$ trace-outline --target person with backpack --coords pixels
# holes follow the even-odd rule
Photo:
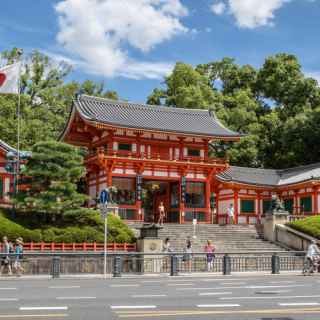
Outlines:
[[[215,251],[215,247],[212,244],[211,240],[207,240],[207,243],[204,249],[204,250],[206,254],[207,267],[207,271],[213,271],[213,265],[215,256],[214,251]]]
[[[2,256],[1,261],[0,276],[3,272],[5,268],[6,269],[8,270],[8,275],[12,275],[12,270],[10,262],[10,245],[6,236],[3,237],[2,246],[2,251],[1,249]]]
[[[23,267],[22,269],[21,261],[23,257],[23,239],[20,237],[16,239],[15,252],[15,257],[14,268],[17,275],[20,276],[24,271]]]

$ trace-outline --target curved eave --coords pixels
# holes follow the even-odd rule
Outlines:
[[[115,128],[138,130],[153,133],[159,133],[161,134],[166,133],[186,136],[191,137],[199,137],[208,139],[210,141],[216,140],[239,141],[242,135],[212,135],[195,133],[182,131],[164,130],[160,130],[156,128],[148,128],[139,126],[130,126],[120,125],[115,123],[102,121],[90,118],[83,114],[80,109],[75,104],[75,107],[81,118],[86,122],[96,127],[103,127],[117,129]]]
[[[305,184],[309,182],[316,182],[320,185],[320,181],[317,179],[306,179],[302,181],[287,184],[277,185],[272,185],[255,183],[235,180],[233,179],[224,179],[220,177],[217,176],[216,179],[222,183],[238,185],[241,187],[252,188],[267,188],[280,189],[285,189],[289,187],[302,187],[301,185]]]
[[[64,141],[66,136],[70,131],[72,124],[73,121],[75,117],[76,112],[76,108],[74,103],[73,102],[72,107],[69,113],[68,119],[64,128],[64,129],[60,135],[58,139],[58,141]]]

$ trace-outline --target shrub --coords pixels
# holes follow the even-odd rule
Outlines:
[[[309,235],[316,238],[320,239],[320,216],[313,216],[302,220],[298,220],[293,222],[287,223],[287,227],[288,226],[298,231],[300,231]]]

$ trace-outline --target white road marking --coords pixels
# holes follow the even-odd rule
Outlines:
[[[166,285],[170,286],[191,286],[194,284],[192,283],[170,283]]]
[[[167,295],[165,294],[142,294],[140,295],[133,295],[130,297],[135,298],[147,298],[162,297],[167,297]]]
[[[0,302],[18,301],[20,299],[16,298],[0,298]]]
[[[226,282],[222,283],[218,284],[220,285],[234,285],[234,283]],[[247,283],[245,282],[238,282],[235,284],[240,285],[244,285]]]
[[[96,297],[56,297],[57,300],[83,300],[96,299]]]
[[[111,288],[115,288],[130,287],[138,287],[141,285],[137,284],[116,284],[118,285],[114,284],[116,285],[110,285]]]
[[[154,309],[158,307],[154,305],[140,305],[142,306],[136,305],[133,305],[129,306],[110,306],[110,308],[114,310],[119,309]]]
[[[205,304],[201,305],[197,305],[198,308],[221,308],[236,307],[240,307],[240,305],[238,304]]]
[[[310,287],[309,285],[299,284],[294,284],[296,285],[281,286],[283,285],[275,286],[246,286],[245,289],[261,289],[278,288],[288,288],[305,287]]]
[[[255,292],[255,294],[270,294],[285,293],[292,292],[292,290],[277,290],[273,291],[263,291]]]
[[[286,288],[303,287],[307,287],[311,285],[273,285],[275,286],[271,285],[272,286],[266,285],[262,286],[261,284],[261,286],[257,285],[256,286],[252,285],[254,286],[247,286],[243,288],[253,289],[257,289],[274,288]]]
[[[141,283],[161,283],[164,281],[158,280],[144,280],[146,281],[141,281]]]
[[[228,295],[233,293],[231,292],[203,292],[198,294],[200,295],[198,296],[211,296],[224,295]]]
[[[22,311],[40,310],[68,310],[68,307],[66,306],[53,306],[49,307],[20,307],[19,310]]]
[[[304,298],[320,298],[320,295],[301,296],[281,296],[275,295],[277,296],[267,296],[263,297],[259,296],[255,297],[256,296],[244,297],[223,297],[219,299],[221,300],[242,300],[259,299],[287,299]]]
[[[277,305],[282,306],[316,306],[320,305],[319,303],[314,302],[311,302],[307,303],[280,303]]]
[[[2,287],[4,288],[0,288],[0,290],[17,290],[17,288],[11,287]]]
[[[50,286],[47,288],[52,289],[71,289],[80,288],[80,286]]]
[[[284,286],[278,285],[280,286],[234,286],[226,287],[228,286],[214,287],[209,287],[211,288],[206,287],[188,288],[178,288],[175,290],[215,290],[234,289],[257,289],[276,288],[284,288],[303,287],[307,287],[311,285],[282,285]]]
[[[272,284],[289,284],[296,283],[296,281],[272,281],[268,283]]]

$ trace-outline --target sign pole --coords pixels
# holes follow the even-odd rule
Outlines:
[[[108,225],[107,222],[108,211],[107,213],[107,205],[109,198],[109,193],[108,189],[105,189],[101,191],[100,196],[100,205],[101,215],[104,220],[104,269],[103,271],[104,277],[105,280],[107,276],[107,230]]]
[[[104,209],[103,207],[104,214],[103,212],[104,216],[105,223],[104,226],[104,279],[108,278],[107,277],[107,235],[108,231],[107,229],[108,225],[107,218],[107,206],[108,205],[104,204]]]

